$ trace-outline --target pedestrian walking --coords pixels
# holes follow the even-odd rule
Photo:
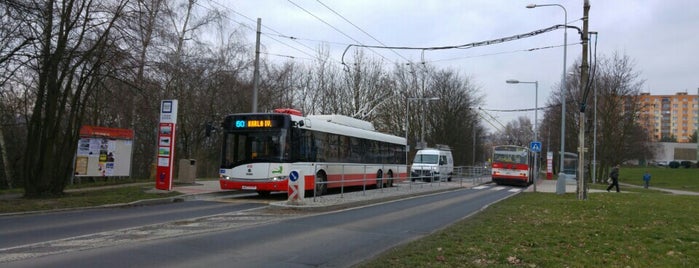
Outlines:
[[[651,174],[647,171],[646,170],[643,176],[644,186],[644,188],[648,189],[649,188],[649,184],[651,179]]]
[[[617,165],[613,167],[612,170],[609,175],[612,181],[610,185],[607,187],[607,191],[609,192],[611,188],[616,187],[616,192],[620,192],[619,187],[618,181],[619,175],[619,165]]]

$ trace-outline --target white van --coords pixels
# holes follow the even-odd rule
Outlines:
[[[442,148],[438,149],[432,148],[420,149],[415,156],[411,169],[411,182],[419,179],[425,181],[445,180],[450,181],[453,174],[454,165],[453,164],[453,159],[451,151],[447,148]]]

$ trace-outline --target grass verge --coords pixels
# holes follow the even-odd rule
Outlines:
[[[574,194],[559,195],[548,193],[523,193],[493,205],[485,211],[434,234],[393,249],[359,266],[362,267],[500,267],[518,266],[529,267],[696,267],[699,263],[699,196],[670,195],[643,189],[634,190],[627,193],[590,193],[588,201],[578,201]]]
[[[182,194],[177,192],[152,193],[147,191],[153,187],[135,186],[127,186],[98,190],[72,192],[68,192],[64,196],[55,198],[37,198],[33,199],[21,198],[8,199],[0,200],[0,213],[5,213],[46,210],[72,208],[87,207],[111,204],[127,203],[139,200],[169,197]]]
[[[699,169],[695,168],[678,168],[656,167],[621,167],[620,172],[620,181],[626,183],[638,185],[643,185],[643,175],[647,170],[651,175],[650,187],[654,187],[667,188],[672,189],[699,192]]]

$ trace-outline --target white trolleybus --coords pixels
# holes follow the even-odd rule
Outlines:
[[[503,184],[527,186],[533,182],[533,174],[534,176],[533,166],[534,156],[528,148],[512,145],[493,146],[493,154],[491,167],[492,173],[492,181],[497,184]]]
[[[277,109],[272,113],[248,113],[227,115],[222,126],[224,134],[220,172],[220,189],[250,190],[265,195],[275,191],[288,191],[288,177],[291,171],[297,171],[304,182],[303,186],[306,191],[314,191],[315,196],[325,194],[328,188],[359,186],[390,187],[393,183],[407,179],[407,170],[405,160],[405,138],[377,132],[370,122],[339,115],[309,115],[304,117],[299,111],[290,109]]]

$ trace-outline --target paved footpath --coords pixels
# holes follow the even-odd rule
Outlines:
[[[556,186],[557,180],[539,180],[537,186],[537,191],[540,192],[552,193],[556,193]],[[650,186],[649,189],[652,190],[662,191],[667,193],[681,195],[699,195],[699,192],[686,191],[655,187]],[[577,189],[577,185],[575,181],[567,181],[565,193],[576,193]],[[622,190],[625,188],[642,188],[643,186],[636,185],[623,183],[619,183],[621,192],[625,192]],[[589,193],[602,192],[606,192],[603,190],[593,189],[589,189]],[[529,186],[526,191],[529,192],[533,192],[533,186]]]

